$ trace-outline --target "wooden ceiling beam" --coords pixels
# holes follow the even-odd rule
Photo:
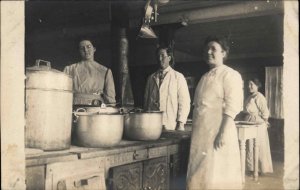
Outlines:
[[[239,3],[229,4],[222,5],[205,8],[199,8],[191,10],[179,11],[167,13],[161,13],[158,17],[158,22],[150,24],[153,25],[159,25],[175,23],[180,23],[183,21],[187,22],[188,24],[209,22],[225,20],[237,19],[251,17],[279,14],[283,14],[283,1],[254,1],[240,2]],[[130,27],[138,27],[140,23],[140,18],[136,19],[130,19]]]

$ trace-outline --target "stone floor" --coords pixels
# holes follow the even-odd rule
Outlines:
[[[283,190],[283,170],[284,164],[282,160],[273,160],[273,168],[274,172],[269,174],[264,174],[259,176],[258,181],[253,181],[253,176],[247,174],[245,180],[245,184],[243,190]],[[185,188],[185,176],[183,176],[178,179],[178,183],[176,187],[177,188],[172,188],[172,190],[184,190]]]
[[[273,161],[273,168],[274,172],[269,174],[260,175],[258,181],[254,181],[252,176],[246,175],[246,182],[244,188],[244,190],[279,190],[283,189],[283,166],[284,166],[282,161]]]

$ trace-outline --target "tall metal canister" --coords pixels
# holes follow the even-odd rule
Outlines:
[[[38,148],[44,150],[61,150],[70,148],[71,140],[72,116],[72,103],[73,99],[72,88],[72,80],[71,76],[57,70],[51,68],[50,62],[39,60],[37,60],[35,66],[26,68],[26,108],[25,112],[26,116],[25,141],[25,146],[31,148]],[[47,65],[39,65],[44,62]]]

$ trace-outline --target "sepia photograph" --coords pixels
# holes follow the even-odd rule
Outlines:
[[[1,69],[1,190],[77,190],[81,189],[98,190],[252,190],[299,190],[299,21],[298,0],[198,0],[66,0],[62,1],[48,0],[27,0],[23,1],[1,1]]]

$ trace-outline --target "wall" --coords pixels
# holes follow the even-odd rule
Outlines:
[[[26,66],[32,66],[35,62],[36,59],[43,59],[51,62],[53,68],[57,69],[62,71],[65,66],[76,62],[80,60],[78,49],[78,41],[83,37],[87,37],[94,41],[94,46],[96,47],[95,60],[104,65],[110,67],[111,65],[111,25],[109,21],[109,6],[108,2],[54,2],[47,2],[25,1],[25,62]]]
[[[131,29],[129,32],[129,69],[131,80],[135,104],[136,107],[143,107],[143,100],[147,77],[158,69],[158,63],[156,59],[156,48],[158,41],[157,39],[145,39],[137,38],[138,30],[140,29]]]
[[[299,1],[285,1],[284,7],[285,11],[284,22],[284,55],[283,76],[284,82],[283,86],[284,104],[284,115],[285,119],[284,136],[285,136],[284,143],[285,152],[284,159],[284,189],[299,189]]]
[[[269,134],[270,146],[272,155],[272,159],[275,160],[280,161],[284,161],[284,119],[281,119],[271,118],[269,119],[270,127],[268,130]]]
[[[36,59],[41,59],[49,61],[52,63],[52,67],[62,71],[65,66],[78,62],[80,60],[78,48],[78,41],[82,35],[78,35],[70,37],[71,33],[66,34],[65,36],[60,36],[62,35],[54,30],[47,31],[53,35],[47,35],[43,33],[38,33],[39,37],[35,37],[30,34],[26,35],[26,39],[25,60],[26,66],[32,66],[35,62]],[[95,60],[104,65],[110,67],[111,65],[110,37],[110,26],[108,26],[107,30],[97,34],[91,34],[87,33],[86,36],[87,36],[94,41],[94,46],[96,47]],[[76,30],[80,31],[81,28],[74,28],[75,32]]]
[[[8,1],[1,1],[1,80],[1,189],[25,189],[25,165],[24,134],[25,124],[24,113],[25,109],[24,104],[24,42],[24,6],[22,1],[16,1],[12,2]]]

